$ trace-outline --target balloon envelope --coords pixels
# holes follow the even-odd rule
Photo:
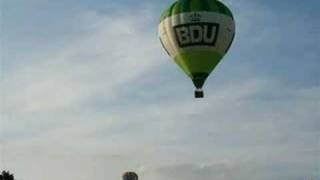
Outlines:
[[[166,10],[162,14],[159,26],[159,32],[160,40],[168,55],[172,57],[177,65],[191,78],[195,86],[198,90],[198,96],[201,96],[201,89],[209,75],[214,69],[229,49],[235,36],[235,24],[233,16],[230,10],[222,3],[216,0],[179,0],[174,3]]]

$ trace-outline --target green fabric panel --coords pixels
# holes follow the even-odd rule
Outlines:
[[[179,2],[176,2],[170,6],[169,11],[169,16],[175,15],[173,13],[172,15],[173,11],[173,10],[178,3]]]
[[[189,4],[190,2],[191,11],[207,11],[209,10],[208,7],[206,7],[204,2],[207,0],[198,1],[200,0],[188,0],[190,1]]]
[[[210,11],[210,9],[209,0],[203,0],[204,10],[206,11]]]
[[[180,0],[177,2],[181,3],[182,7],[181,11],[178,13],[186,12],[190,12],[191,10],[191,6],[190,8],[191,5],[189,0]]]
[[[217,4],[219,8],[219,12],[223,14],[227,15],[233,18],[232,12],[229,10],[229,8],[222,3],[218,1],[216,1],[216,5]]]
[[[210,11],[217,12],[219,12],[219,8],[216,1],[214,0],[207,0],[209,3]]]
[[[233,18],[232,12],[229,10],[227,6],[217,0],[179,0],[176,2],[165,11],[164,12],[161,17],[160,22],[169,17],[176,14],[189,12],[198,11],[203,11],[216,12],[221,13],[230,17]]]
[[[180,3],[176,3],[172,10],[172,15],[179,14],[182,10],[181,11],[182,7],[182,4]]]
[[[179,57],[174,58],[174,59],[176,63],[184,73],[190,77],[192,77],[192,74],[189,70],[188,66],[184,60],[183,61],[181,57],[177,58]]]
[[[205,73],[210,74],[223,57],[221,54],[214,52],[210,51],[198,50],[192,50],[181,53],[174,58],[176,63],[177,63],[184,72],[191,78],[193,78],[192,74],[199,73]]]
[[[161,21],[170,16],[170,8],[169,8],[164,11],[163,12],[160,18]]]

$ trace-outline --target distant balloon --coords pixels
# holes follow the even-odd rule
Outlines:
[[[138,175],[134,172],[125,172],[122,177],[123,177],[123,180],[138,180]]]
[[[166,10],[162,14],[159,26],[159,34],[161,42],[168,55],[172,57],[177,65],[191,78],[196,88],[195,95],[196,98],[201,98],[204,96],[202,88],[207,78],[227,52],[232,44],[235,34],[235,22],[231,11],[223,4],[217,0],[179,0],[174,3]]]

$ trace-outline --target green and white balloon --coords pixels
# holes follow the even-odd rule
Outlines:
[[[198,98],[204,97],[203,96],[202,88],[207,78],[227,52],[232,44],[235,34],[235,24],[233,16],[230,10],[223,4],[217,0],[178,0],[167,9],[162,14],[159,26],[159,34],[161,42],[168,54],[173,58],[176,63],[192,80],[196,88],[195,95]]]

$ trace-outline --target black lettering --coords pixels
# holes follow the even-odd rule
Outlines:
[[[178,43],[181,48],[191,46],[215,46],[219,32],[219,24],[215,23],[191,23],[189,24],[184,24],[175,26],[174,29],[176,37],[176,39]]]

